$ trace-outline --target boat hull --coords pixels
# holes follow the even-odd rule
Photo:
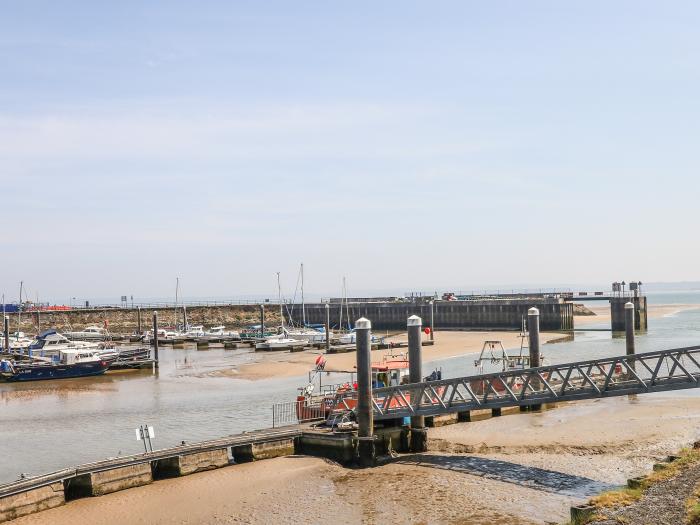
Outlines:
[[[109,362],[105,361],[96,361],[67,365],[39,365],[23,367],[18,368],[15,372],[5,377],[8,382],[17,382],[47,380],[64,379],[94,376],[103,374],[109,368]]]

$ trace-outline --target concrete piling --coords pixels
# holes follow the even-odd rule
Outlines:
[[[411,383],[419,383],[423,381],[422,368],[422,348],[421,339],[422,319],[415,314],[407,319],[409,358],[409,377]],[[422,416],[412,416],[411,421],[410,448],[412,452],[427,452],[427,431],[425,427],[425,418]],[[412,403],[419,394],[418,390],[411,392]]]
[[[358,446],[359,466],[364,467],[374,466],[376,458],[374,438],[372,398],[371,351],[371,322],[367,319],[361,318],[355,322],[356,335],[357,386],[358,396],[357,408],[358,428]]]
[[[330,306],[327,302],[325,305],[325,311],[326,315],[325,320],[325,345],[326,353],[329,353],[330,349]]]
[[[434,342],[434,320],[435,306],[434,301],[430,301],[430,340]]]
[[[157,311],[153,311],[153,339],[155,368],[158,369],[159,367],[159,350],[158,327],[158,315]]]
[[[9,353],[10,352],[9,345],[9,318],[8,316],[4,316],[4,325],[3,330],[4,338],[3,349],[5,353]]]
[[[528,339],[530,362],[530,368],[536,368],[541,366],[540,357],[540,327],[539,310],[533,307],[528,310]],[[534,404],[530,406],[530,410],[537,410],[541,409],[541,404]],[[539,387],[539,381],[537,381],[534,386]]]
[[[635,355],[635,305],[631,302],[627,302],[625,305],[625,325],[626,347],[626,355]]]

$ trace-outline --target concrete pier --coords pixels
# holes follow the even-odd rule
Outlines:
[[[93,496],[98,496],[134,487],[150,484],[153,480],[150,463],[138,463],[138,464],[82,474],[77,476],[69,481],[66,485],[66,495],[67,499],[73,499],[78,497]]]
[[[60,506],[65,503],[64,487],[63,482],[59,481],[50,484],[8,496],[0,498],[0,522],[8,521],[23,516]]]
[[[294,438],[286,438],[284,439],[262,443],[253,443],[237,446],[232,448],[232,452],[233,460],[238,463],[254,461],[295,454],[295,442]]]
[[[227,448],[196,453],[180,455],[157,460],[152,463],[152,469],[154,478],[159,479],[182,476],[223,467],[230,464],[229,454]]]
[[[634,329],[637,331],[646,331],[648,327],[647,300],[647,296],[618,296],[610,299],[611,309],[611,330],[621,332],[626,330],[625,321],[625,309],[628,302],[633,305],[634,319]]]

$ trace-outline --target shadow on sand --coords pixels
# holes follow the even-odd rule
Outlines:
[[[426,453],[404,456],[396,460],[395,463],[448,470],[519,485],[528,488],[577,497],[587,497],[595,495],[603,491],[613,489],[614,485],[579,476],[498,460],[480,457],[459,455],[443,455]]]

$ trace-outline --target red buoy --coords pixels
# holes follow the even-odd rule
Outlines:
[[[428,327],[427,326],[424,330],[424,332],[427,336],[428,335],[431,333],[431,329]]]

